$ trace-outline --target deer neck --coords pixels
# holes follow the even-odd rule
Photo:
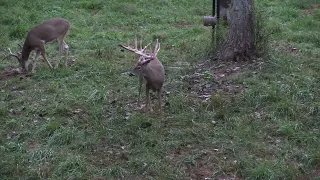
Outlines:
[[[164,68],[160,61],[158,59],[154,59],[146,66],[142,68],[142,72],[141,72],[145,79],[150,82],[156,83],[160,83],[162,86],[162,84],[164,80]]]
[[[31,52],[31,50],[32,49],[28,48],[29,47],[25,44],[24,43],[21,54],[21,59],[19,60],[21,65],[23,69],[27,71],[28,70],[27,66],[27,62]]]
[[[24,61],[28,61],[29,55],[30,57],[31,49],[25,44],[24,43],[22,50],[22,56],[21,60]]]

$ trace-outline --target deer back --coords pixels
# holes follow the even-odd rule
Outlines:
[[[31,47],[39,45],[39,43],[43,42],[46,43],[56,39],[59,37],[64,37],[68,34],[70,29],[70,22],[62,18],[53,18],[31,29],[28,33],[25,41],[24,46],[29,46]]]
[[[140,41],[140,49],[138,49],[138,42],[136,36],[135,37],[135,47],[127,46],[120,44],[120,48],[121,47],[138,55],[139,55],[139,59],[136,64],[132,70],[130,74],[132,75],[136,75],[143,76],[147,83],[146,85],[154,91],[158,91],[162,88],[164,81],[165,77],[165,73],[164,68],[162,64],[157,57],[157,53],[159,52],[160,48],[160,44],[157,38],[156,43],[156,44],[153,51],[147,52],[146,48],[151,44],[152,43],[150,43],[143,48],[142,47],[142,41]]]
[[[134,68],[133,71],[137,71],[139,73],[136,73],[142,75],[147,82],[147,83],[151,88],[154,91],[159,90],[162,88],[165,78],[165,72],[164,68],[162,64],[158,59],[156,56],[155,58],[151,60],[146,62],[143,64],[139,64],[139,61],[137,64]]]

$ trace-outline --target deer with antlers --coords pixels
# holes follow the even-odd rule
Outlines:
[[[155,47],[153,51],[154,52],[147,52],[146,49],[151,43],[146,46],[143,48],[138,49],[137,42],[137,38],[135,38],[135,46],[134,48],[129,46],[130,45],[127,46],[120,44],[121,47],[138,55],[139,55],[139,58],[136,64],[131,71],[130,75],[138,75],[139,77],[139,91],[138,104],[140,107],[140,98],[143,81],[146,81],[146,110],[153,111],[151,106],[150,99],[150,95],[149,91],[150,89],[157,92],[158,98],[158,105],[160,110],[160,114],[161,118],[163,117],[163,113],[161,104],[162,100],[161,93],[165,78],[165,72],[164,68],[162,64],[157,57],[157,55],[160,49],[160,44],[158,40],[157,39]],[[142,41],[140,41],[140,46],[142,46]]]
[[[40,53],[50,68],[54,68],[52,66],[46,57],[45,48],[45,44],[54,40],[58,40],[60,56],[63,54],[65,55],[65,66],[67,66],[67,51],[69,47],[64,41],[65,38],[68,34],[70,30],[70,24],[68,20],[61,18],[53,18],[31,29],[28,33],[25,40],[23,46],[21,46],[22,52],[16,54],[12,53],[9,48],[9,55],[17,58],[24,72],[28,72],[28,61],[31,51],[36,50],[36,55],[32,64],[32,72],[34,72]],[[60,60],[58,60],[55,67],[58,67]]]

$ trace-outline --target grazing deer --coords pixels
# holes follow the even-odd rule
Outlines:
[[[32,72],[34,72],[36,65],[36,63],[40,55],[41,54],[44,59],[47,63],[50,68],[52,68],[52,66],[46,57],[45,50],[45,44],[52,41],[57,39],[59,46],[60,57],[64,52],[65,58],[65,66],[67,66],[67,55],[68,45],[63,41],[68,34],[70,30],[70,23],[66,19],[60,18],[53,18],[31,29],[28,33],[25,40],[23,46],[20,46],[23,51],[14,55],[9,48],[9,56],[13,56],[17,58],[19,62],[22,67],[23,71],[28,72],[28,59],[32,50],[36,50],[36,55],[33,62],[32,67]],[[60,60],[58,60],[55,67],[58,67]]]
[[[139,77],[139,93],[138,104],[140,107],[140,98],[142,86],[144,79],[146,82],[146,110],[148,110],[152,111],[152,109],[150,101],[150,95],[149,91],[150,89],[157,92],[158,98],[158,103],[160,110],[160,114],[161,118],[163,117],[162,106],[161,107],[162,98],[161,96],[162,88],[165,78],[165,72],[164,68],[162,64],[157,57],[157,55],[160,49],[160,44],[157,39],[157,41],[153,52],[147,53],[146,53],[145,49],[151,44],[149,44],[142,49],[142,48],[138,49],[137,44],[137,40],[135,37],[135,46],[134,48],[120,44],[121,47],[132,52],[139,55],[139,59],[134,67],[131,72],[131,75],[138,75]],[[140,42],[141,46],[142,42]]]

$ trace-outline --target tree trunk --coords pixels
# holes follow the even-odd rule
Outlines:
[[[253,0],[231,0],[229,28],[227,39],[218,52],[216,56],[217,59],[226,60],[235,60],[233,61],[246,60],[251,59],[254,54],[255,47],[254,46],[254,37],[253,10],[254,4]]]

